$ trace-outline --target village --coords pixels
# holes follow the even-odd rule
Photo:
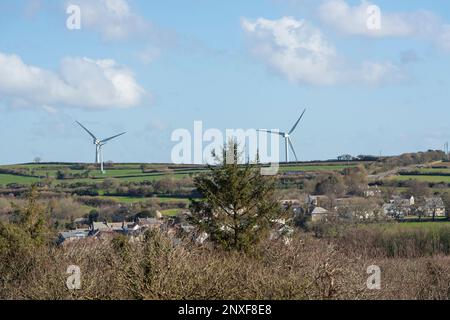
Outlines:
[[[273,220],[273,229],[270,235],[271,240],[282,237],[287,244],[297,222],[300,218],[312,224],[327,221],[333,221],[337,223],[345,222],[396,221],[400,222],[443,219],[447,217],[447,211],[441,196],[424,197],[418,202],[414,196],[404,197],[395,194],[390,198],[389,202],[383,203],[381,199],[381,191],[376,187],[367,189],[364,193],[364,197],[333,198],[325,195],[308,195],[301,199],[285,199],[279,201],[281,207],[289,212],[288,218]],[[158,230],[166,234],[178,242],[183,238],[187,237],[193,240],[198,244],[204,244],[209,237],[208,233],[200,231],[188,222],[191,212],[186,209],[175,218],[167,218],[157,211],[156,216],[143,218],[137,217],[132,221],[113,222],[103,221],[91,221],[87,218],[78,218],[74,220],[75,229],[67,230],[59,233],[56,243],[60,245],[83,239],[110,239],[116,235],[123,235],[129,237],[131,241],[138,241],[147,230]]]

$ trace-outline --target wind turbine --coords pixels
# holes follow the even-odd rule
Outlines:
[[[107,142],[112,140],[120,136],[125,134],[126,132],[121,133],[106,139],[100,140],[90,131],[78,121],[75,122],[84,129],[93,139],[93,145],[94,143],[96,149],[95,154],[95,163],[98,164],[100,163],[101,171],[103,173],[105,173],[103,166],[103,157],[102,148]]]
[[[284,138],[285,142],[285,155],[286,163],[290,162],[289,161],[288,144],[294,155],[297,162],[298,162],[298,159],[293,146],[291,139],[291,134],[294,132],[303,116],[306,111],[306,109],[304,109],[304,110],[297,121],[292,128],[288,133],[284,132],[280,132],[262,129],[261,129],[257,131],[266,132],[272,134],[276,134],[281,136]]]

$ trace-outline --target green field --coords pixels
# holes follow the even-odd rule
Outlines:
[[[400,175],[402,176],[397,176],[389,178],[392,180],[403,181],[414,180],[426,182],[440,183],[441,182],[446,183],[450,183],[450,176],[438,176],[418,175]]]
[[[114,200],[121,203],[136,203],[148,201],[153,199],[158,202],[161,203],[183,203],[187,204],[189,203],[189,199],[185,198],[180,198],[158,197],[136,197],[114,196],[100,196],[100,198],[105,199],[109,199]]]
[[[349,165],[335,164],[337,165],[331,164],[329,165],[312,165],[290,166],[281,166],[280,168],[280,172],[297,171],[303,171],[307,172],[318,171],[337,171],[342,170],[346,168],[353,167],[357,166],[353,164]]]
[[[72,169],[74,164],[23,164],[19,165],[12,165],[0,166],[1,169],[29,169],[27,174],[44,177],[48,176],[55,179],[53,184],[66,183],[101,183],[104,178],[114,178],[120,181],[133,182],[156,181],[168,177],[176,179],[181,179],[188,176],[200,173],[205,170],[203,167],[195,166],[179,166],[167,164],[146,164],[146,171],[150,171],[154,170],[156,172],[142,172],[140,164],[114,164],[114,168],[106,168],[106,174],[99,173],[99,170],[89,170],[89,178],[78,178],[72,179],[56,180],[58,170],[64,170],[73,175],[77,174],[81,175],[87,171],[85,170]],[[349,165],[342,163],[325,163],[323,164],[315,163],[310,164],[292,165],[281,165],[280,172],[295,171],[313,172],[322,171],[333,171],[342,170],[349,167],[357,165],[353,163]],[[13,183],[29,185],[40,180],[36,177],[30,177],[6,174],[0,174],[0,185],[5,185]]]
[[[166,209],[168,210],[163,210],[161,211],[162,215],[172,217],[178,216],[177,215],[182,212],[182,209]]]
[[[387,223],[381,224],[361,225],[360,228],[370,228],[377,229],[381,230],[385,232],[406,231],[422,230],[427,231],[433,231],[437,229],[444,228],[449,228],[448,230],[450,231],[450,221],[440,221],[438,220],[434,222],[430,221],[416,222],[409,222]]]
[[[26,177],[14,175],[6,174],[0,174],[0,185],[7,185],[13,183],[21,184],[26,185],[31,185],[31,184],[39,181],[40,180],[39,178],[31,177]]]

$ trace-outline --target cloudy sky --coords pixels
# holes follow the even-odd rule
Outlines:
[[[0,1],[0,164],[28,162],[38,155],[45,161],[93,161],[94,148],[89,137],[76,126],[75,120],[81,121],[100,137],[107,137],[123,131],[129,132],[104,149],[105,159],[117,162],[169,162],[175,142],[170,141],[174,129],[185,128],[192,132],[194,120],[203,121],[204,128],[232,129],[267,128],[289,129],[304,108],[308,108],[303,121],[292,137],[299,158],[306,160],[335,158],[338,154],[390,154],[439,148],[450,138],[450,3],[446,0],[422,1],[415,0],[377,1],[325,0],[261,0],[255,1],[170,0],[165,1],[123,0],[74,0],[68,1],[42,0]],[[69,29],[67,9],[74,5],[81,9],[81,29]],[[381,20],[376,20],[377,12],[373,4],[379,8]]]

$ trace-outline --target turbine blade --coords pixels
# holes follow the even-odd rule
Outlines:
[[[289,132],[290,135],[296,128],[298,124],[302,118],[304,114],[306,111],[306,109],[304,109],[304,110],[299,118],[292,128]]]
[[[288,139],[289,145],[295,157],[296,161],[297,163],[298,161],[298,159],[296,154],[292,143],[290,138]]]
[[[94,140],[98,140],[97,139],[94,134],[90,132],[87,128],[83,126],[80,122],[76,121],[76,123],[84,129]]]
[[[127,132],[122,132],[124,133],[121,133],[117,135],[111,137],[100,141],[102,143],[104,143],[114,139],[120,136],[125,134]]]
[[[272,134],[277,134],[281,136],[285,135],[283,134],[285,133],[279,132],[268,130],[263,129],[259,129],[256,131],[262,132],[266,132]]]

